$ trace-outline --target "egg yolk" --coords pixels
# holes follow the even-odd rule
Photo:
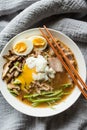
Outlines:
[[[40,38],[34,38],[32,42],[33,42],[34,46],[39,47],[41,47],[45,45],[46,43],[44,39]]]
[[[21,53],[26,51],[27,47],[25,43],[24,42],[20,42],[16,44],[13,48],[16,52]]]
[[[30,69],[25,63],[22,74],[18,76],[20,77],[16,78],[21,82],[22,86],[21,87],[22,91],[25,86],[29,86],[30,83],[34,80],[32,76],[32,73],[36,73],[35,68]]]

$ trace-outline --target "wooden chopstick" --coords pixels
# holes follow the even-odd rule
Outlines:
[[[79,75],[74,67],[70,62],[66,55],[65,54],[61,49],[60,47],[56,42],[52,35],[48,30],[44,24],[44,27],[47,32],[52,39],[53,41],[56,45],[63,57],[66,62],[70,68],[74,73],[75,75],[79,80],[86,90],[87,90],[87,86]]]
[[[68,65],[64,61],[65,60],[65,53],[64,56],[62,54],[60,55],[52,44],[49,40],[45,33],[43,32],[43,30],[41,29],[40,30],[43,35],[45,37],[48,43],[51,47],[56,55],[60,60],[62,62],[62,64],[70,75],[74,82],[78,87],[82,93],[83,95],[87,99],[87,95],[86,92],[83,90],[82,86],[80,84],[82,84],[82,82],[81,81],[82,81],[82,79],[80,81],[79,78],[77,77],[77,79],[75,78],[76,75],[75,75],[77,73],[77,71],[75,73],[72,73],[72,69],[69,68]],[[50,35],[50,37],[53,41],[55,44],[57,44],[53,37],[52,34]],[[51,33],[48,31],[48,29],[46,28],[46,26],[44,26],[44,28],[46,31],[48,33],[49,32],[49,34]],[[68,61],[70,60],[67,58]],[[59,47],[57,46],[57,48]],[[61,50],[61,51],[63,51]],[[63,58],[62,57],[63,56]],[[63,59],[64,58],[64,60]],[[70,64],[70,65],[72,65]],[[82,78],[80,77],[80,78]],[[79,82],[78,81],[79,80]],[[55,41],[55,42],[54,41]],[[60,48],[61,49],[61,48]],[[61,55],[62,55],[62,56]],[[74,68],[74,67],[73,67]],[[78,80],[77,79],[78,79]],[[83,81],[84,82],[84,81]],[[80,82],[80,83],[79,83]],[[85,84],[85,83],[84,84]]]

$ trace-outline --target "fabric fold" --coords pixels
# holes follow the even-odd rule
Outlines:
[[[8,41],[17,34],[27,29],[34,27],[42,26],[43,24],[47,25],[47,27],[54,29],[55,29],[64,33],[74,40],[77,41],[78,45],[82,52],[85,58],[86,63],[87,65],[87,0],[12,0],[0,0],[0,51],[1,51]],[[81,96],[77,102],[71,107],[64,112],[52,117],[40,118],[31,117],[23,114],[17,111],[11,106],[6,102],[1,93],[0,94],[0,130],[71,130],[87,130],[87,101]]]
[[[32,4],[38,1],[40,0],[12,0],[14,1],[10,0],[7,0],[3,1],[5,0],[0,0],[0,16],[7,15],[11,14],[24,9],[31,5]]]
[[[41,20],[45,18],[49,17],[53,15],[57,15],[69,13],[78,13],[80,14],[84,12],[82,11],[86,11],[87,13],[87,3],[85,1],[81,0],[79,0],[79,2],[75,0],[67,0],[69,1],[65,0],[61,1],[62,0],[55,1],[57,0],[41,0],[43,1],[39,1],[33,4],[24,10],[12,20],[0,34],[0,41],[2,44],[2,45],[6,44],[7,41],[15,35],[29,28],[33,25],[37,23]],[[87,27],[86,22],[83,23],[83,22],[76,22],[72,20],[72,22],[68,21],[70,22],[66,23],[66,25],[67,27],[69,23],[69,28],[72,28],[73,32],[72,38],[75,37],[75,31],[78,30],[78,23],[79,23],[80,27],[79,25],[79,30],[82,30],[83,25],[84,23]],[[85,42],[86,38],[86,36],[84,39],[84,35],[81,40]],[[83,34],[87,34],[87,31],[83,29]],[[66,31],[64,31],[67,35],[67,29],[66,27],[65,29]],[[64,24],[63,20],[61,21],[62,23],[60,24]],[[75,25],[75,27],[73,30],[72,23],[74,27]],[[63,30],[62,25],[61,27],[62,29],[60,30]],[[79,31],[78,34],[79,36]],[[77,40],[79,40],[78,38]]]

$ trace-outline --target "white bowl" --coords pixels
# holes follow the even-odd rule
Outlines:
[[[12,46],[14,43],[15,42],[19,40],[21,37],[22,39],[33,35],[40,35],[41,33],[38,28],[34,28],[34,29],[27,30],[19,34],[13,38],[8,42],[4,48],[1,53],[0,60],[0,86],[1,92],[4,97],[11,106],[12,106],[17,110],[27,115],[38,117],[45,117],[50,116],[61,113],[62,112],[67,109],[73,104],[74,104],[77,99],[78,99],[81,93],[79,89],[77,88],[79,87],[75,87],[75,88],[71,94],[70,96],[69,96],[62,102],[57,105],[53,106],[55,107],[55,109],[47,108],[35,108],[31,106],[29,106],[23,103],[13,96],[11,95],[7,89],[7,86],[5,82],[4,83],[1,77],[2,77],[3,64],[4,66],[5,60],[2,56],[8,53],[8,51]],[[67,36],[64,34],[60,32],[55,30],[49,29],[55,37],[59,38],[61,42],[62,41],[65,44],[71,49],[74,54],[78,64],[78,68],[79,74],[85,82],[86,78],[86,67],[84,59],[80,50],[76,44]]]

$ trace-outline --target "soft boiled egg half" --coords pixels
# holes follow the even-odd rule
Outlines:
[[[45,38],[41,36],[32,36],[28,38],[29,42],[30,40],[31,42],[36,49],[43,50],[47,47],[47,42]]]
[[[23,39],[20,40],[13,45],[13,50],[15,54],[20,55],[25,55],[29,54],[32,50],[34,48],[40,50],[44,50],[47,46],[47,42],[45,38],[41,36],[33,36],[29,37],[27,40],[27,38]]]
[[[23,68],[23,70],[22,74],[17,77],[17,80],[21,82],[21,89],[24,90],[25,90],[24,87],[25,89],[25,84],[27,88],[33,80],[34,80],[32,76],[32,73],[36,73],[36,69],[34,68],[30,69],[26,63]]]
[[[23,39],[19,41],[13,45],[13,50],[15,54],[20,55],[25,55],[29,54],[32,50],[33,49],[33,45],[31,41],[27,39]]]

